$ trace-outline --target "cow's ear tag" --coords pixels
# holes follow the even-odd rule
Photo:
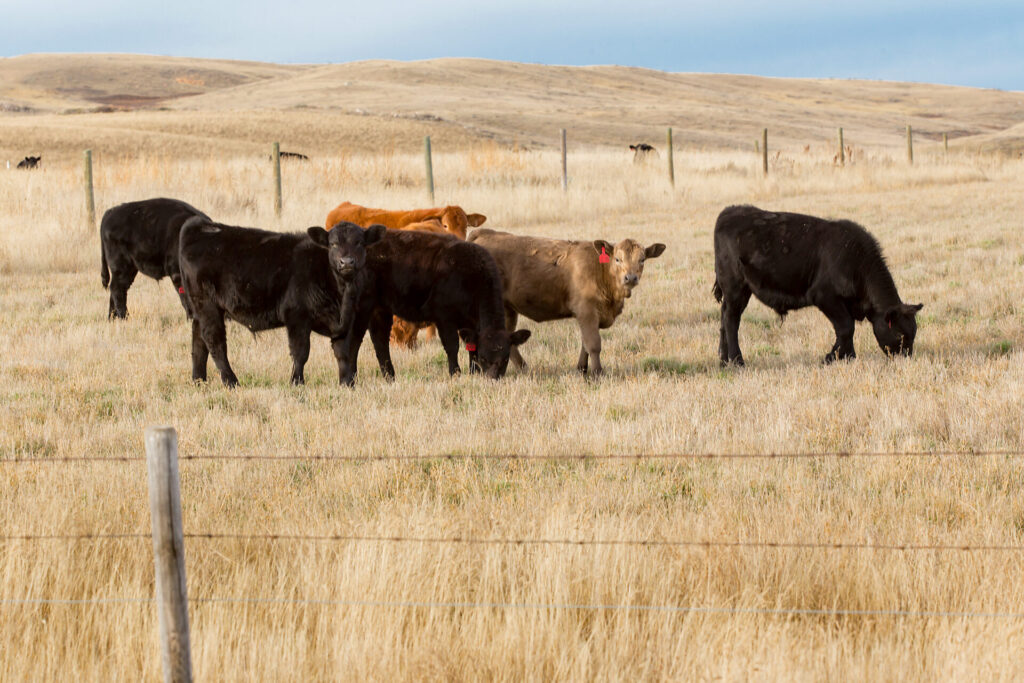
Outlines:
[[[184,294],[185,292],[183,285],[178,288],[178,293],[180,294]]]
[[[477,348],[475,344],[467,343],[465,347],[467,352],[476,352]]]
[[[892,327],[892,323],[890,319],[888,322],[888,328],[891,329]]]
[[[610,257],[606,253],[605,247],[601,247],[601,253],[599,257],[599,263],[610,263]]]

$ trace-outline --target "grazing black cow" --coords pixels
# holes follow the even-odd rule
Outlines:
[[[794,213],[767,212],[752,206],[730,206],[719,213],[714,232],[715,272],[714,296],[721,304],[720,357],[722,363],[744,364],[737,337],[739,320],[752,294],[783,317],[788,311],[814,305],[827,316],[835,328],[836,342],[824,359],[825,363],[855,357],[853,339],[855,320],[870,320],[879,347],[888,355],[911,356],[917,328],[915,316],[923,304],[910,305],[902,302],[877,241],[864,228],[848,220],[830,220]]]
[[[382,374],[390,380],[396,373],[391,360],[389,339],[394,315],[413,323],[434,322],[446,355],[451,376],[459,372],[458,355],[460,336],[476,345],[476,362],[483,373],[496,380],[505,374],[511,349],[526,341],[530,335],[529,330],[506,331],[501,279],[495,260],[486,249],[450,235],[388,229],[384,238],[367,250],[366,267],[357,277],[361,294],[349,337],[345,340],[339,359],[340,372],[348,374],[348,383],[354,382],[359,348],[368,329]],[[342,222],[332,228],[331,233],[343,228],[347,230],[354,224]]]
[[[102,218],[100,227],[101,249],[101,279],[103,287],[110,290],[108,319],[127,317],[126,294],[138,272],[158,280],[169,276],[177,292],[187,315],[190,311],[182,286],[178,263],[178,243],[180,227],[190,218],[199,217],[209,220],[205,214],[185,202],[167,198],[156,198],[121,204],[106,211]]]
[[[646,161],[651,158],[658,158],[658,153],[656,148],[646,143],[639,143],[628,146],[634,153],[633,163],[640,163]]]
[[[35,169],[38,165],[41,160],[41,156],[26,156],[22,161],[17,164],[17,169]]]
[[[285,151],[279,151],[279,159],[292,159],[300,161],[308,161],[309,157],[303,154]],[[270,158],[272,161],[273,157],[271,154]]]
[[[366,247],[382,238],[386,229],[381,226],[365,230],[353,225],[339,226],[329,233],[320,227],[310,227],[306,233],[280,233],[218,224],[198,216],[187,221],[181,230],[179,257],[185,290],[194,314],[192,329],[193,380],[206,381],[208,355],[212,355],[224,384],[233,387],[239,383],[228,362],[224,318],[228,317],[255,332],[286,326],[293,365],[291,383],[304,384],[304,366],[309,356],[310,332],[329,337],[339,364],[339,380],[346,381],[341,351],[354,317],[359,275],[366,261]]]

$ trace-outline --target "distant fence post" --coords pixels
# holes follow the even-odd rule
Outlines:
[[[192,678],[184,549],[181,514],[180,487],[176,431],[170,427],[150,427],[145,430],[145,438],[156,584],[156,605],[158,614],[164,678],[167,683],[191,682]]]
[[[84,184],[88,225],[92,229],[96,228],[95,208],[93,182],[92,155],[92,149],[87,149],[84,153]]]
[[[673,146],[672,128],[670,126],[667,130],[667,140],[668,162],[668,173],[671,186],[674,187],[674,169]]]
[[[762,160],[763,174],[768,175],[768,130],[766,127],[762,132],[761,150]]]
[[[943,141],[944,153],[948,154],[948,135],[947,133],[943,133]]]
[[[906,130],[907,156],[908,163],[913,165],[913,152],[912,129],[911,125],[907,123]]]
[[[426,136],[424,144],[426,181],[431,205],[435,202],[435,196],[434,181],[432,165],[432,157],[430,136]]]
[[[281,177],[280,154],[280,146],[279,142],[274,142],[272,148],[272,156],[274,172],[275,192],[275,198],[274,203],[275,215],[280,218],[282,211],[282,186]]]
[[[563,191],[567,191],[568,178],[567,177],[567,146],[566,129],[560,129],[561,143],[561,154],[562,176],[562,183]]]
[[[841,165],[845,166],[845,156],[844,139],[843,128],[839,126],[838,131],[838,139],[839,151],[838,153],[840,164]]]

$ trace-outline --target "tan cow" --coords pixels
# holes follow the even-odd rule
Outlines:
[[[604,240],[571,241],[522,236],[481,228],[470,235],[469,240],[485,247],[494,257],[502,274],[507,329],[514,330],[519,314],[538,322],[575,317],[581,330],[582,346],[577,367],[585,375],[588,371],[588,359],[592,377],[602,373],[600,360],[601,340],[599,330],[610,327],[622,311],[625,299],[630,297],[642,274],[645,260],[659,256],[665,251],[665,244],[656,243],[646,247],[629,238],[613,246]],[[520,368],[526,365],[519,351],[513,349],[510,359]]]
[[[343,202],[328,213],[325,226],[328,231],[338,222],[347,221],[357,224],[364,228],[374,224],[381,224],[392,229],[404,229],[410,224],[434,219],[440,222],[444,230],[465,240],[469,225],[476,228],[486,222],[486,216],[474,213],[467,215],[461,207],[453,205],[439,208],[399,211],[369,208],[347,202]]]

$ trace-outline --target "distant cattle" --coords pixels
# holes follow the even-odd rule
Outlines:
[[[386,230],[382,227],[365,230],[353,225],[340,225],[329,234],[320,227],[312,227],[305,233],[282,233],[216,224],[203,217],[189,219],[181,229],[180,262],[185,291],[194,314],[192,329],[193,380],[206,381],[208,356],[212,355],[224,384],[231,387],[239,384],[227,358],[225,317],[236,321],[255,332],[286,326],[292,363],[291,383],[303,384],[311,331],[330,338],[339,364],[339,381],[346,381],[341,352],[356,312],[357,276],[366,262],[366,247],[381,239]]]
[[[414,210],[397,211],[369,208],[347,202],[344,202],[329,212],[324,227],[329,230],[335,223],[346,221],[365,227],[375,224],[381,224],[392,229],[402,229],[410,224],[422,222],[433,219],[438,220],[446,231],[462,239],[466,238],[468,226],[478,227],[486,221],[486,216],[474,213],[467,215],[461,207],[453,205],[444,207]]]
[[[17,169],[35,169],[38,165],[41,160],[41,156],[27,156],[17,164]]]
[[[494,256],[502,276],[504,305],[507,329],[515,329],[519,315],[541,322],[575,317],[581,331],[582,346],[577,365],[579,371],[596,377],[603,371],[600,360],[601,342],[599,330],[610,327],[623,309],[624,301],[639,282],[647,259],[659,257],[665,250],[665,244],[656,243],[646,247],[631,239],[623,240],[614,246],[604,240],[570,241],[520,236],[488,229],[479,229],[470,234],[469,241],[484,247]],[[512,350],[511,359],[520,368],[526,364],[518,350]]]
[[[477,365],[487,376],[496,379],[504,375],[511,350],[529,338],[529,330],[519,330],[511,333],[506,330],[501,297],[501,279],[495,262],[486,249],[451,236],[415,231],[388,230],[384,238],[367,250],[366,268],[358,275],[360,296],[350,334],[346,339],[339,356],[339,371],[353,383],[356,374],[358,353],[365,332],[369,330],[382,374],[389,379],[396,375],[390,356],[389,335],[394,315],[415,323],[433,321],[447,357],[449,374],[459,373],[458,354],[460,336],[473,346]],[[340,228],[350,229],[347,223],[333,226],[332,233]]]
[[[184,295],[178,262],[178,243],[180,227],[189,219],[196,216],[209,220],[205,214],[185,202],[167,198],[156,198],[121,204],[106,211],[102,218],[100,228],[101,252],[101,280],[104,288],[110,287],[108,318],[127,318],[126,295],[138,272],[158,280],[169,276],[187,313],[190,309]]]
[[[299,161],[308,161],[309,157],[303,154],[285,151],[279,151],[279,159],[291,159]],[[271,160],[274,157],[270,156]]]
[[[633,163],[640,163],[651,159],[655,159],[659,157],[659,154],[656,148],[646,143],[637,143],[628,147],[634,152]]]
[[[783,317],[789,311],[813,305],[823,312],[834,326],[837,341],[824,359],[825,363],[855,357],[853,338],[856,320],[869,320],[880,348],[888,355],[911,356],[917,328],[916,315],[923,304],[910,305],[902,302],[878,243],[864,228],[849,220],[830,220],[794,213],[770,212],[751,206],[731,206],[719,213],[714,232],[715,272],[714,296],[721,304],[720,363],[744,364],[737,337],[740,317],[752,294]]]

